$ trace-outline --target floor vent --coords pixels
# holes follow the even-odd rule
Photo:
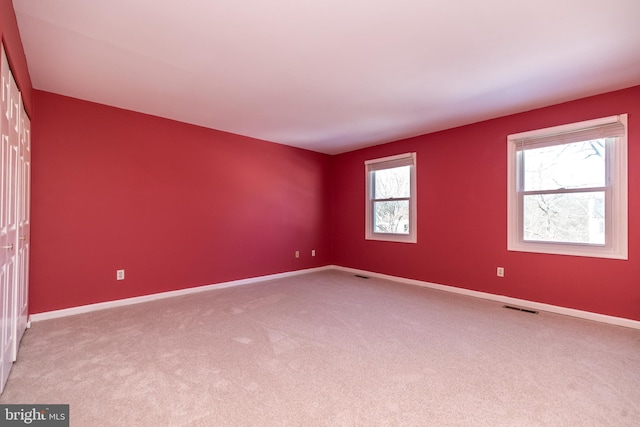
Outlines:
[[[512,306],[508,305],[504,305],[503,307],[508,309],[520,311],[529,313],[534,314],[538,314],[538,311],[533,310],[529,309]]]
[[[367,276],[356,274],[355,277],[366,279],[369,279],[369,277]]]

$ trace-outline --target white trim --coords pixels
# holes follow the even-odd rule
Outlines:
[[[628,138],[628,114],[618,115],[508,135],[507,140],[507,250],[511,251],[605,258],[624,260],[628,260],[628,156],[627,152]],[[609,176],[607,176],[607,187],[611,193],[607,195],[606,210],[607,226],[606,245],[575,244],[571,243],[525,241],[522,236],[522,205],[520,189],[522,177],[518,176],[517,153],[518,140],[537,136],[552,135],[579,129],[604,125],[619,122],[624,126],[624,134],[620,136],[615,144],[608,148],[607,157]]]
[[[111,308],[120,307],[179,296],[221,289],[289,277],[320,271],[331,269],[331,266],[320,267],[293,271],[232,281],[164,292],[141,296],[80,306],[34,314],[30,316],[29,322],[35,322],[80,314],[102,310]]]
[[[366,185],[365,192],[365,240],[383,241],[405,243],[417,243],[417,156],[416,152],[412,152],[403,154],[368,160],[365,161],[365,181]],[[409,234],[404,234],[384,233],[374,232],[373,209],[373,197],[372,192],[373,186],[371,175],[374,171],[397,167],[399,166],[410,166],[410,196],[407,198],[409,202]],[[408,162],[405,164],[393,164],[404,160]],[[377,165],[383,165],[382,169],[378,169]]]
[[[553,313],[640,330],[640,321],[601,314],[536,302],[461,288],[367,271],[335,265],[325,265],[327,266],[251,278],[160,293],[64,309],[30,315],[29,326],[35,322],[118,307],[184,295],[267,281],[310,273],[329,270],[336,270],[388,280],[411,285],[423,287],[485,299],[526,308]]]
[[[330,266],[336,269],[355,274],[384,279],[406,284],[429,288],[454,293],[480,298],[531,309],[569,316],[609,324],[636,329],[640,329],[640,321],[574,309],[542,303],[505,296],[450,286],[410,279],[378,273],[338,266]]]

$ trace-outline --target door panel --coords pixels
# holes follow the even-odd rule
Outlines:
[[[11,74],[4,50],[2,50],[2,58],[0,75],[2,80],[2,107],[0,111],[1,186],[0,195],[0,295],[3,299],[0,303],[0,370],[0,392],[3,388],[16,355],[17,345],[16,333],[17,319],[17,279],[20,267],[18,252],[18,203],[19,199],[18,186],[21,181],[18,168],[18,160],[20,156],[20,122],[21,110],[20,95],[16,84]]]
[[[30,127],[30,119],[21,105],[20,128],[20,135],[17,170],[19,179],[18,183],[17,236],[17,253],[18,267],[16,279],[17,288],[16,293],[17,324],[16,339],[14,346],[14,360],[16,359],[18,345],[27,327],[28,317],[28,297],[30,241],[30,168],[31,164]]]
[[[0,305],[0,391],[3,389],[13,362],[15,333],[15,283],[14,279],[15,267],[15,234],[14,225],[11,221],[15,218],[15,169],[14,156],[18,149],[14,145],[12,114],[13,108],[11,94],[12,87],[11,78],[5,53],[2,49],[2,61],[0,65],[2,85],[2,107],[0,111],[0,156],[1,162],[0,217],[0,295],[1,299]]]

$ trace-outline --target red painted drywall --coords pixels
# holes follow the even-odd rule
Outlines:
[[[418,137],[338,155],[332,159],[332,204],[331,223],[334,263],[343,266],[507,296],[625,318],[640,320],[640,86]],[[507,135],[514,133],[612,115],[629,113],[629,260],[617,260],[512,252],[506,251],[507,173]],[[365,241],[364,236],[365,185],[364,160],[408,152],[417,151],[418,244]],[[505,278],[496,277],[496,266],[505,267]]]
[[[640,320],[639,197],[640,128],[633,117],[640,117],[640,86],[624,90],[331,157],[38,91],[34,95],[38,119],[34,124],[31,298],[32,313],[329,264],[339,265],[633,319]],[[626,112],[629,116],[629,261],[506,252],[506,135],[513,133]],[[418,152],[418,244],[364,241],[364,160],[409,151]],[[117,283],[114,270],[126,268],[126,281]],[[506,278],[495,277],[496,266],[506,267]],[[294,250],[301,250],[301,259],[293,258]],[[310,258],[311,249],[317,249],[318,257]]]
[[[327,226],[329,156],[35,90],[34,103],[38,119],[33,124],[32,223],[32,247],[30,293],[31,313],[35,313],[148,294],[326,265],[330,262]],[[125,282],[116,281],[116,269],[126,269]],[[296,250],[300,250],[300,259],[293,257]],[[317,257],[311,257],[311,249],[316,249]]]
[[[23,47],[18,28],[15,14],[11,0],[0,0],[0,33],[9,63],[22,96],[24,105],[32,120],[32,85],[27,65]]]

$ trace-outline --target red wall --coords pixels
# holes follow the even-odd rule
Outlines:
[[[34,123],[31,298],[31,313],[330,264],[339,265],[633,319],[640,320],[640,175],[640,125],[634,118],[640,117],[640,86],[624,90],[331,157],[39,91],[33,92],[37,118]],[[627,112],[629,116],[629,257],[628,261],[506,252],[506,135],[513,133]],[[364,241],[364,160],[409,151],[418,152],[418,244]],[[126,281],[115,281],[115,269],[126,268]],[[506,267],[505,278],[495,277],[496,266]],[[318,257],[310,258],[310,250],[317,249]],[[293,257],[295,250],[301,250],[300,260]]]
[[[332,163],[333,206],[331,223],[334,263],[343,266],[496,294],[621,317],[640,321],[640,86],[396,142],[334,156]],[[507,149],[506,138],[509,134],[612,115],[629,113],[629,259],[625,261],[592,258],[513,252],[506,251]],[[364,160],[411,151],[417,152],[418,244],[368,241],[364,239],[365,193]],[[496,277],[496,266],[505,266],[505,278]]]
[[[15,14],[11,0],[0,0],[0,33],[10,65],[20,91],[21,91],[24,104],[27,111],[31,116],[32,113],[32,85],[29,74],[22,44],[20,37]]]
[[[33,127],[31,300],[30,312],[34,313],[129,297],[326,265],[330,263],[327,218],[329,156],[39,91],[33,91],[37,118]],[[125,281],[116,281],[116,269],[126,269]],[[317,250],[317,257],[311,258],[311,249]],[[296,250],[301,251],[300,259],[293,257]]]

